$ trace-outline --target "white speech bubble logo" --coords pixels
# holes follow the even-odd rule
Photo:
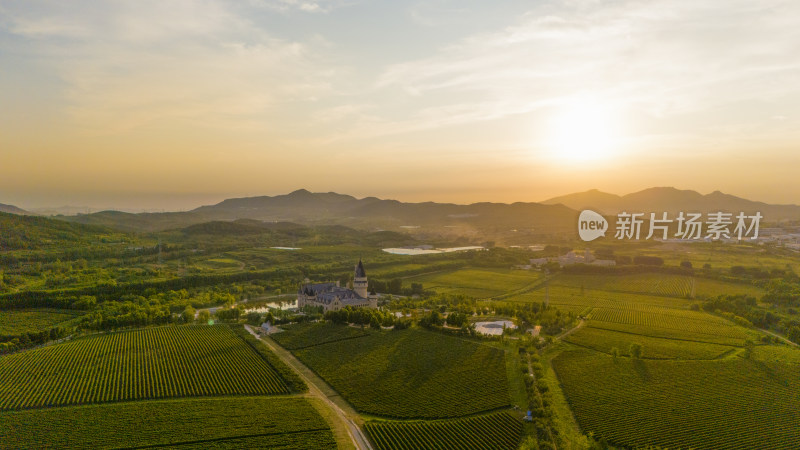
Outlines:
[[[602,215],[591,210],[584,210],[579,214],[578,229],[580,238],[584,241],[591,241],[599,237],[604,236],[608,228],[608,223]]]

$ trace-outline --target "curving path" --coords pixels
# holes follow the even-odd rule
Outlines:
[[[259,340],[303,378],[309,388],[307,396],[318,399],[333,412],[333,420],[337,420],[339,424],[332,424],[333,427],[344,426],[355,448],[362,450],[374,450],[359,426],[365,422],[358,413],[345,401],[323,380],[315,374],[292,354],[269,339],[262,339],[249,325],[245,325],[246,329]]]

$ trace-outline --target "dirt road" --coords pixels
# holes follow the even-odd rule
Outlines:
[[[374,450],[359,426],[364,422],[360,415],[335,392],[329,385],[289,352],[268,339],[262,339],[250,326],[245,325],[246,329],[263,343],[282,360],[299,374],[309,387],[308,396],[319,399],[326,406],[330,409],[333,414],[331,418],[339,423],[332,426],[343,425],[355,448],[362,450]]]

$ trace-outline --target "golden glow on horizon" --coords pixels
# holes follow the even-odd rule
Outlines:
[[[623,2],[467,2],[456,10],[439,2],[366,2],[263,0],[258,2],[122,0],[113,2],[28,0],[0,3],[0,203],[29,207],[73,205],[94,207],[185,209],[234,197],[282,194],[300,188],[411,201],[535,201],[592,188],[623,194],[655,186],[673,186],[707,193],[715,190],[772,203],[798,203],[800,154],[800,66],[797,62],[799,2],[742,0]]]
[[[618,134],[619,125],[612,109],[592,98],[579,97],[570,100],[561,105],[551,121],[548,149],[557,161],[572,164],[579,164],[585,162],[607,161],[614,158],[620,140]]]

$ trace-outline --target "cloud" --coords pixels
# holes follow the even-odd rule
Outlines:
[[[33,4],[24,9],[7,11],[10,32],[30,39],[34,54],[64,81],[65,109],[78,127],[93,134],[122,132],[164,121],[178,121],[204,127],[240,128],[245,127],[269,129],[278,127],[274,118],[287,103],[313,102],[330,90],[329,78],[335,71],[335,66],[316,51],[319,42],[292,41],[271,35],[231,5],[222,2],[178,1],[137,1],[108,3],[72,2],[40,11]]]
[[[316,13],[325,14],[335,9],[350,5],[354,2],[335,0],[316,0],[312,1],[304,0],[255,0],[250,3],[256,6],[285,12],[294,11],[300,11],[308,13]]]
[[[422,126],[430,120],[431,106],[425,104],[425,99],[435,99],[436,106],[442,113],[453,109],[473,112],[454,116],[454,120],[466,123],[529,112],[556,104],[578,92],[584,92],[656,119],[673,117],[713,110],[727,104],[755,100],[762,103],[781,102],[787,95],[800,93],[800,65],[793,56],[800,52],[800,30],[793,19],[800,15],[800,3],[776,0],[753,3],[745,0],[702,2],[684,0],[606,2],[570,1],[543,4],[530,11],[515,24],[497,31],[473,35],[441,48],[433,56],[393,64],[386,68],[373,85],[376,91],[391,91],[418,106],[407,119]]]

